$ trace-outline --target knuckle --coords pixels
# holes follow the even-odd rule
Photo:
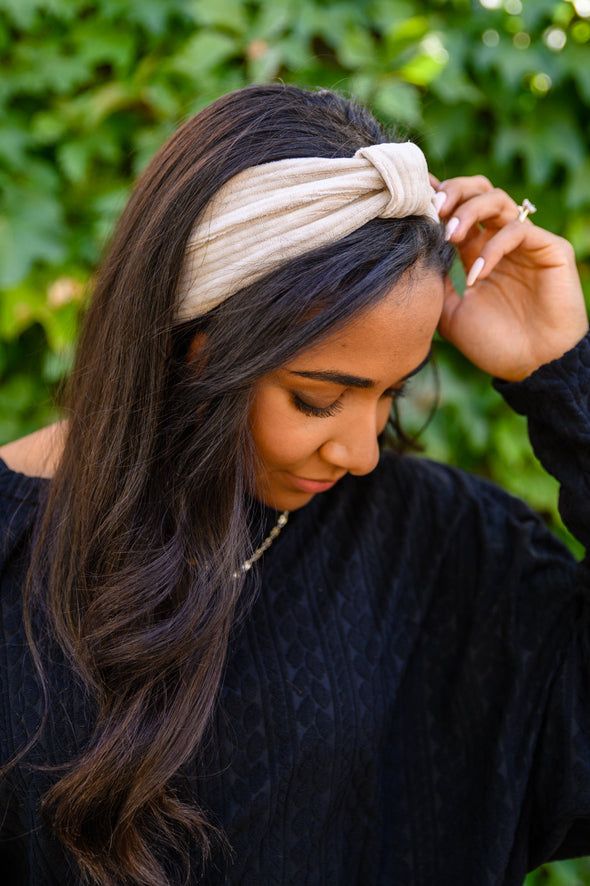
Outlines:
[[[499,201],[497,202],[502,202],[508,199],[512,204],[516,205],[515,203],[504,190],[494,185],[491,190],[492,195]]]
[[[482,190],[486,191],[495,190],[500,190],[498,189],[494,189],[494,187],[490,181],[486,176],[482,175],[474,175],[474,181]]]
[[[480,255],[484,260],[487,265],[497,257],[502,251],[502,244],[496,241],[495,243],[493,238],[483,245],[479,252]]]
[[[548,232],[549,236],[553,237],[557,245],[566,252],[569,252],[573,254],[573,247],[570,241],[562,236]]]
[[[573,263],[575,260],[575,251],[573,245],[566,239],[560,236],[557,236],[557,242],[565,257]]]

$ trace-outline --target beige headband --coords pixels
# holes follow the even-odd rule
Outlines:
[[[204,314],[238,291],[288,261],[313,249],[341,239],[374,218],[399,218],[416,215],[440,221],[432,203],[434,191],[429,182],[426,160],[419,146],[408,143],[390,143],[360,148],[352,158],[305,158],[281,160],[249,168],[229,180],[209,203],[189,239],[179,286],[179,319],[187,320]]]

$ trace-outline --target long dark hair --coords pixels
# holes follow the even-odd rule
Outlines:
[[[41,660],[34,624],[42,610],[51,632],[94,704],[96,713],[89,740],[45,795],[43,808],[53,830],[73,855],[85,880],[109,886],[122,883],[162,886],[171,882],[166,861],[196,841],[205,860],[216,832],[205,812],[170,785],[188,759],[199,753],[219,692],[231,627],[244,607],[244,582],[231,576],[252,550],[247,491],[254,457],[247,432],[251,392],[259,379],[387,293],[406,271],[417,265],[446,272],[450,253],[437,226],[425,219],[375,220],[337,243],[309,252],[240,292],[202,318],[178,326],[175,317],[175,294],[187,239],[198,216],[221,185],[246,167],[282,158],[351,156],[360,146],[391,140],[369,113],[335,94],[274,85],[249,87],[219,99],[188,122],[162,147],[140,180],[120,221],[87,312],[67,393],[68,434],[63,455],[51,484],[34,546],[28,593],[30,642]]]

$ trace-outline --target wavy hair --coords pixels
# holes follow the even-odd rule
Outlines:
[[[187,238],[213,194],[235,174],[250,166],[290,157],[348,157],[362,146],[391,140],[368,112],[331,91],[310,92],[286,85],[248,87],[219,99],[181,127],[157,154],[140,179],[117,228],[86,314],[66,397],[67,441],[37,529],[27,593],[28,631],[45,689],[48,682],[32,613],[42,612],[52,635],[94,704],[95,716],[87,743],[60,772],[42,802],[53,831],[73,856],[86,883],[167,886],[172,883],[169,860],[174,857],[181,869],[188,842],[198,845],[205,861],[219,832],[199,805],[172,784],[203,745],[219,692],[232,627],[251,602],[253,583],[231,577],[255,545],[248,497],[255,458],[248,435],[249,404],[256,381],[388,293],[401,276],[416,265],[447,272],[451,254],[438,227],[426,219],[375,220],[340,241],[297,258],[243,290],[205,316],[179,326],[175,318],[177,286]]]

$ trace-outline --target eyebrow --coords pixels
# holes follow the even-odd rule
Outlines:
[[[302,371],[288,370],[290,374],[314,380],[329,382],[344,386],[365,389],[370,389],[375,387],[375,382],[371,379],[348,374],[333,370],[318,370]],[[431,349],[425,359],[416,367],[400,379],[399,382],[404,382],[415,375],[427,365],[433,355]]]

